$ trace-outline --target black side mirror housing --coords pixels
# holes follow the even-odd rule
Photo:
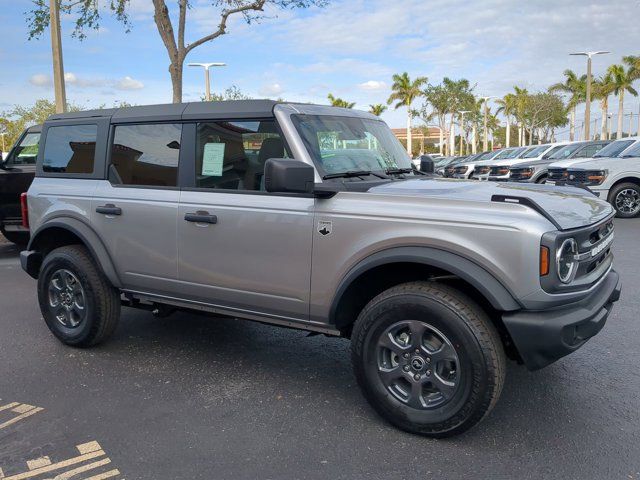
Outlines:
[[[266,161],[265,166],[265,187],[267,192],[276,192],[305,193],[312,194],[314,190],[314,178],[315,172],[313,167],[304,162],[292,159],[276,158],[271,158]]]

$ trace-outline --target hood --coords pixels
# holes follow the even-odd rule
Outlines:
[[[605,160],[609,159],[609,157],[603,157],[599,158],[573,158],[554,162],[549,165],[549,168],[571,168],[569,167],[583,168],[582,164],[586,163],[601,162]]]
[[[584,160],[568,166],[572,169],[591,170],[605,170],[613,165],[623,166],[626,161],[631,160],[637,158],[604,157],[599,158],[583,159]]]
[[[370,189],[370,193],[403,195],[491,203],[493,195],[513,197],[523,197],[537,204],[542,210],[541,214],[556,223],[561,230],[566,230],[590,225],[602,220],[613,213],[611,205],[582,189],[574,187],[562,187],[540,184],[522,184],[495,182],[466,181],[441,178],[421,178],[390,182]]]

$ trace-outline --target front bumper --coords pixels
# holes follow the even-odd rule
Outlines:
[[[602,281],[598,289],[585,299],[576,303],[541,311],[522,311],[504,313],[503,321],[526,367],[530,370],[540,369],[573,352],[585,344],[588,339],[594,336],[603,328],[614,303],[620,299],[621,285],[618,273],[612,269]]]

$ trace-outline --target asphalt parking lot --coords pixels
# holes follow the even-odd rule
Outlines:
[[[541,371],[531,373],[511,363],[501,400],[489,418],[465,435],[449,440],[431,440],[399,432],[378,418],[360,395],[351,371],[348,342],[259,324],[185,314],[157,320],[148,313],[125,309],[118,331],[108,344],[86,351],[63,346],[50,334],[41,318],[36,299],[35,282],[20,270],[16,247],[0,242],[0,479],[53,478],[61,472],[77,471],[72,478],[181,479],[346,479],[479,478],[640,479],[640,258],[639,254],[640,220],[617,221],[616,261],[623,280],[623,295],[603,332],[574,354]]]

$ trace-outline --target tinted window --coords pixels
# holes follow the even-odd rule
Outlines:
[[[627,148],[634,143],[634,140],[620,140],[612,142],[605,147],[600,150],[593,158],[606,157],[616,157],[622,153]]]
[[[36,163],[38,148],[40,137],[40,133],[28,133],[12,151],[6,161],[6,165],[16,166],[23,165],[32,165]]]
[[[562,149],[563,149],[563,146],[556,146],[552,148],[542,157],[546,159],[551,157],[552,156],[557,152]]]
[[[93,174],[97,129],[97,125],[93,124],[52,127],[48,128],[45,143],[43,166],[43,172],[77,174]]]
[[[261,191],[265,191],[263,178],[265,162],[269,159],[286,157],[285,146],[273,120],[257,121],[219,122],[201,123],[197,125],[196,160],[196,186],[202,188]]]
[[[572,155],[577,150],[583,147],[584,144],[575,143],[573,144],[567,145],[560,148],[549,156],[548,158],[555,159],[565,159]],[[579,153],[575,155],[579,155]]]
[[[590,158],[592,157],[603,148],[607,145],[604,144],[593,144],[595,145],[590,145],[586,147],[581,151],[576,154],[576,157],[586,158]]]
[[[623,157],[639,157],[640,155],[640,142],[639,142],[624,152]]]
[[[178,167],[181,135],[181,124],[147,124],[145,125],[128,125],[115,127],[114,141],[111,150],[111,158],[110,179],[113,183],[129,185],[172,187],[177,186]]]

